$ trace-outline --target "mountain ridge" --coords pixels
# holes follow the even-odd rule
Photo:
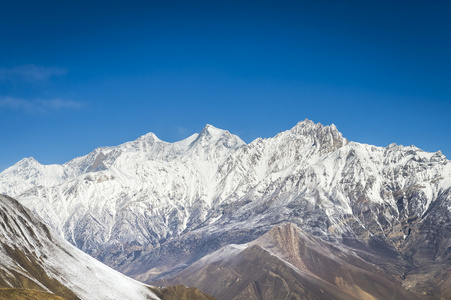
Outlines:
[[[287,222],[293,223],[309,234],[326,241],[383,253],[388,257],[403,257],[404,261],[412,260],[421,268],[429,263],[449,264],[445,245],[450,239],[447,222],[451,209],[451,164],[441,152],[429,153],[415,147],[392,144],[386,147],[380,147],[348,141],[334,125],[326,126],[305,120],[271,138],[257,139],[248,144],[226,131],[208,125],[198,134],[176,143],[162,142],[150,134],[115,147],[98,148],[86,156],[74,159],[62,166],[44,166],[41,171],[17,164],[0,174],[0,193],[11,193],[41,217],[74,245],[120,271],[146,281],[169,275],[228,244],[243,244],[256,239],[276,225]],[[30,165],[40,167],[31,160]],[[436,241],[428,244],[425,240]]]

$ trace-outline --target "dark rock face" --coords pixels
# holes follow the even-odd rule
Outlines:
[[[451,237],[451,215],[448,210],[450,200],[449,190],[438,197],[438,200],[431,205],[421,219],[408,223],[408,229],[406,239],[400,250],[403,256],[412,263],[415,267],[405,273],[404,286],[410,290],[429,296],[441,296],[446,299],[451,298],[451,249],[450,245]]]

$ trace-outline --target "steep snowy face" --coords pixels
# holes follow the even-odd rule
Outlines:
[[[410,231],[411,219],[422,217],[436,200],[446,207],[450,196],[449,181],[451,170],[449,162],[441,153],[428,153],[414,147],[406,147],[391,145],[385,148],[353,143],[341,142],[342,146],[324,154],[319,153],[311,149],[312,145],[292,147],[302,154],[291,156],[299,159],[286,159],[291,155],[283,154],[272,163],[262,162],[264,157],[272,157],[276,155],[269,150],[277,147],[264,148],[265,141],[256,141],[256,145],[264,145],[257,152],[250,144],[237,152],[252,151],[250,163],[243,159],[229,158],[234,163],[226,166],[228,172],[235,175],[225,179],[224,186],[233,186],[237,189],[229,198],[225,197],[224,202],[241,202],[240,207],[224,214],[220,221],[225,226],[235,224],[251,224],[255,227],[289,221],[299,225],[309,232],[328,240],[345,235],[346,236],[363,238],[369,234],[386,238],[400,247]],[[234,178],[241,178],[234,182],[226,182]]]
[[[347,144],[347,141],[337,129],[334,125],[328,126],[324,126],[320,124],[316,124],[309,120],[306,120],[299,123],[290,130],[280,133],[273,138],[265,139],[258,139],[240,149],[219,166],[219,172],[221,184],[219,199],[223,199],[230,195],[230,200],[236,200],[242,197],[257,185],[264,186],[259,189],[266,189],[268,185],[280,180],[296,171],[298,169],[304,168],[315,162],[318,158]]]
[[[231,134],[227,131],[215,128],[211,125],[207,125],[190,145],[188,150],[181,159],[186,164],[192,165],[204,178],[204,184],[210,185],[217,170],[218,165],[222,162],[238,149],[246,144],[238,137]]]
[[[61,166],[54,166],[59,172],[46,177],[44,171],[40,171],[38,180],[33,175],[35,171],[26,164],[16,164],[12,178],[7,171],[0,175],[0,191],[19,197],[23,203],[30,207],[52,227],[57,230],[72,243],[87,252],[94,254],[106,245],[158,245],[161,241],[177,235],[205,221],[206,213],[211,205],[211,199],[215,186],[215,175],[218,166],[231,154],[245,144],[242,140],[226,131],[207,125],[200,134],[195,134],[180,142],[170,143],[159,140],[152,132],[133,141],[114,147],[99,148],[84,157],[77,158]],[[40,170],[46,168],[34,161],[32,165],[38,165]],[[21,180],[26,183],[21,186],[14,184]],[[56,178],[53,185],[47,177]]]
[[[77,158],[61,166],[43,166],[35,162],[19,163],[0,174],[0,192],[18,196],[19,201],[35,212],[73,244],[85,251],[114,266],[134,259],[134,254],[143,251],[164,251],[175,257],[171,266],[167,261],[151,262],[166,270],[193,258],[187,248],[213,251],[228,243],[241,243],[252,240],[276,224],[289,221],[311,234],[330,241],[360,239],[369,242],[373,236],[400,250],[410,247],[410,240],[432,209],[443,215],[449,214],[451,194],[451,164],[440,152],[428,153],[412,146],[407,147],[392,145],[384,148],[347,141],[334,125],[325,126],[306,120],[272,138],[256,140],[247,145],[238,137],[208,124],[201,132],[177,143],[165,143],[151,133],[119,146],[99,148],[84,157]],[[188,239],[195,236],[195,242]]]
[[[29,211],[13,199],[0,195],[0,249],[0,287],[29,288],[57,294],[67,299],[159,299],[147,286],[131,279],[107,267],[95,259],[82,252],[68,243],[41,222]]]
[[[355,143],[350,143],[344,147],[324,157],[300,174],[305,174],[296,185],[300,187],[313,186],[316,190],[310,190],[303,188],[303,193],[310,196],[311,203],[320,204],[328,216],[329,223],[328,232],[346,232],[351,229],[354,234],[361,237],[369,233],[376,236],[395,238],[400,244],[410,230],[405,226],[410,223],[410,218],[414,217],[421,218],[427,211],[432,203],[438,199],[440,194],[449,196],[449,185],[444,178],[450,178],[451,174],[449,161],[440,153],[427,153],[414,147],[390,146],[383,148]],[[342,222],[346,214],[355,219],[355,223],[351,226]],[[305,180],[307,173],[311,179]],[[337,212],[336,207],[342,208]]]

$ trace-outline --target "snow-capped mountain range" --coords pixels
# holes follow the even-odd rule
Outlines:
[[[243,141],[227,132],[208,125],[201,132],[177,143],[167,143],[160,140],[152,133],[147,134],[134,141],[115,147],[98,148],[86,156],[74,159],[63,165],[42,165],[32,158],[26,158],[0,174],[1,193],[20,198],[21,202],[34,211],[71,242],[83,250],[92,253],[104,244],[121,243],[158,244],[161,239],[177,236],[182,232],[205,221],[207,212],[211,209],[217,185],[216,171],[219,165],[235,151],[244,145]]]
[[[412,251],[413,241],[420,227],[429,221],[431,211],[437,212],[435,223],[451,214],[451,164],[441,152],[429,153],[412,146],[406,147],[392,144],[384,148],[347,141],[334,125],[325,126],[306,120],[268,140],[260,138],[248,144],[229,132],[207,125],[201,132],[177,143],[168,143],[160,140],[152,133],[115,147],[101,147],[85,156],[74,159],[62,165],[42,165],[33,158],[25,158],[0,174],[0,192],[14,197],[37,214],[75,246],[114,267],[141,280],[150,280],[187,264],[230,243],[244,243],[256,239],[276,224],[291,222],[306,232],[329,242],[333,242],[378,244],[383,250],[404,252]],[[155,257],[156,250],[166,255],[165,259]]]

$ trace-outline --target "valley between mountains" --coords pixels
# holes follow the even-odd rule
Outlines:
[[[413,146],[392,145],[380,147],[348,141],[334,125],[326,126],[306,120],[272,138],[259,138],[248,144],[230,132],[208,125],[199,133],[179,142],[169,143],[162,141],[152,133],[118,146],[98,148],[85,156],[76,158],[62,165],[43,165],[32,158],[26,158],[0,173],[0,193],[7,195],[0,200],[14,198],[18,200],[16,206],[22,205],[35,214],[33,223],[44,222],[55,235],[112,268],[141,282],[155,286],[185,285],[194,286],[218,299],[451,299],[451,163],[441,152],[429,153]],[[2,248],[7,254],[7,244],[14,242],[14,238],[6,232]],[[39,254],[41,242],[33,246]],[[47,257],[58,256],[49,250]]]

